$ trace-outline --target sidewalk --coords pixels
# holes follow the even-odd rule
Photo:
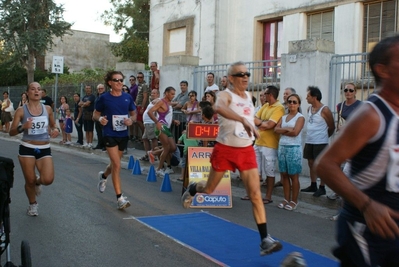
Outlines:
[[[302,213],[311,214],[319,217],[328,218],[335,214],[340,206],[340,201],[336,200],[335,202],[325,197],[333,192],[326,185],[326,196],[313,197],[311,193],[299,193],[299,203],[297,211]],[[142,143],[129,141],[128,146],[128,153],[122,157],[122,167],[126,169],[131,155],[136,161],[145,155]],[[73,145],[60,145],[61,137],[56,138],[51,140],[52,147],[55,148],[56,146],[88,153],[102,157],[107,157],[107,153],[100,150],[96,150]],[[239,178],[238,173],[231,172],[231,178],[232,192],[233,196],[240,197],[246,195],[245,189],[242,182]],[[266,206],[276,205],[284,199],[283,194],[283,187],[275,187],[273,193],[273,200],[274,202]],[[181,168],[175,166],[174,171],[175,173],[170,175],[171,182],[182,185],[182,183],[176,180],[181,176]],[[310,185],[310,178],[305,176],[301,176],[299,177],[301,188],[305,188]],[[140,167],[142,168],[144,176],[147,173],[151,165],[148,161],[140,161]],[[15,139],[19,140],[21,136],[10,137],[8,134],[0,133],[0,137],[6,139]],[[263,196],[265,195],[266,187],[262,186],[261,188]],[[276,172],[276,181],[280,180],[280,175]],[[96,140],[92,145],[96,146]]]

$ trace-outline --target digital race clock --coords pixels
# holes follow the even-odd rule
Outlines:
[[[210,140],[215,140],[217,136],[219,130],[219,126],[218,124],[214,124],[194,123],[188,123],[187,126],[187,138],[191,139]]]

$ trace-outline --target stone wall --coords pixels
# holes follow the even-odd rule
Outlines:
[[[45,68],[50,70],[53,56],[63,56],[65,65],[70,69],[70,72],[74,72],[79,71],[85,68],[94,69],[98,68],[106,70],[107,69],[114,69],[118,59],[111,52],[110,47],[109,34],[104,34],[89,32],[73,30],[73,35],[64,35],[62,39],[57,37],[53,39],[55,44],[46,54],[45,59]]]

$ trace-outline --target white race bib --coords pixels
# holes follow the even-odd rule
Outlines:
[[[124,123],[124,119],[129,117],[127,116],[129,115],[113,115],[112,118],[112,122],[113,130],[116,131],[122,131],[127,130],[127,126]]]
[[[388,167],[387,175],[387,179],[386,190],[391,192],[398,193],[399,193],[399,145],[394,145],[396,146],[391,147],[389,151],[390,159]]]
[[[41,116],[37,117],[33,117],[29,118],[32,122],[32,125],[28,132],[29,135],[37,135],[45,133],[48,133],[48,120],[47,116]]]
[[[236,123],[234,135],[240,138],[245,139],[249,139],[254,140],[254,136],[252,135],[250,138],[247,132],[242,124],[243,123],[237,122]]]

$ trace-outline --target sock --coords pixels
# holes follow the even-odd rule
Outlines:
[[[325,187],[326,186],[321,186],[320,184],[319,188],[324,189]]]
[[[313,187],[317,188],[317,182],[311,182],[311,187]]]
[[[104,174],[103,172],[102,177],[102,179],[107,179],[107,178]]]
[[[118,200],[122,195],[123,194],[118,194],[116,196]]]
[[[190,187],[189,192],[191,196],[193,196],[197,193],[196,186],[192,186],[194,187]]]
[[[261,241],[265,238],[267,237],[267,223],[260,223],[262,224],[257,224],[258,229],[261,239]]]
[[[30,205],[37,204],[37,201],[36,201],[32,203],[29,203]]]

